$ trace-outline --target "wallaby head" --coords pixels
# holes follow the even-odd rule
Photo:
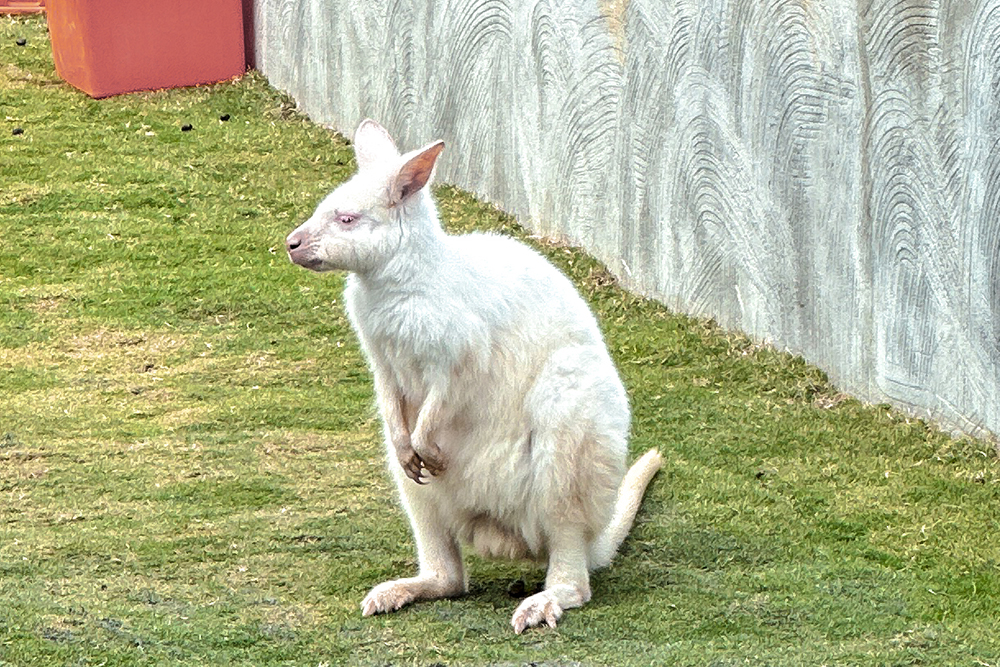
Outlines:
[[[405,238],[427,231],[440,230],[436,215],[425,189],[431,179],[436,161],[445,146],[440,140],[423,148],[401,155],[389,133],[375,121],[365,119],[356,130],[354,142],[358,171],[352,178],[338,187],[321,202],[312,216],[287,237],[286,246],[291,262],[315,271],[342,270],[365,273],[376,270],[385,265],[404,243]]]

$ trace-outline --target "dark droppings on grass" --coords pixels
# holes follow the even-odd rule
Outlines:
[[[78,637],[72,630],[61,628],[46,627],[41,630],[40,635],[45,640],[59,644],[72,643],[78,641]]]
[[[525,596],[527,583],[522,579],[517,579],[508,586],[507,593],[510,598],[521,598]]]

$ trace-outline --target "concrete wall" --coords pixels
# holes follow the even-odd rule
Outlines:
[[[867,401],[888,401],[970,433],[1000,433],[1000,0],[253,0],[256,63],[274,85],[289,92],[315,121],[331,124],[349,136],[362,117],[378,118],[408,148],[442,137],[449,143],[438,176],[493,201],[539,232],[560,235],[589,249],[631,288],[800,354],[827,370],[837,385]]]

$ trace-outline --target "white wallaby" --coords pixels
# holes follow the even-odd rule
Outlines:
[[[592,313],[567,278],[535,251],[508,237],[490,234],[448,235],[443,231],[428,187],[443,141],[401,155],[386,129],[368,119],[359,125],[354,139],[359,172],[325,198],[310,218],[286,238],[291,261],[314,271],[348,270],[345,304],[371,369],[392,473],[414,534],[419,562],[418,575],[376,585],[361,603],[364,616],[393,611],[413,601],[458,596],[467,590],[460,545],[466,542],[485,555],[548,560],[545,590],[524,599],[511,618],[515,632],[545,623],[553,628],[565,609],[582,605],[590,599],[589,571],[609,564],[630,529],[647,484],[661,465],[660,453],[651,449],[625,474],[630,414],[626,394]]]

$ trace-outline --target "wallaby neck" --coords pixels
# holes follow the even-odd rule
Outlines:
[[[447,252],[446,245],[447,234],[443,230],[435,207],[429,194],[425,193],[408,205],[393,211],[391,223],[399,233],[398,244],[393,255],[387,262],[368,271],[356,274],[362,287],[371,290],[413,289],[431,281],[434,273],[441,265]]]

